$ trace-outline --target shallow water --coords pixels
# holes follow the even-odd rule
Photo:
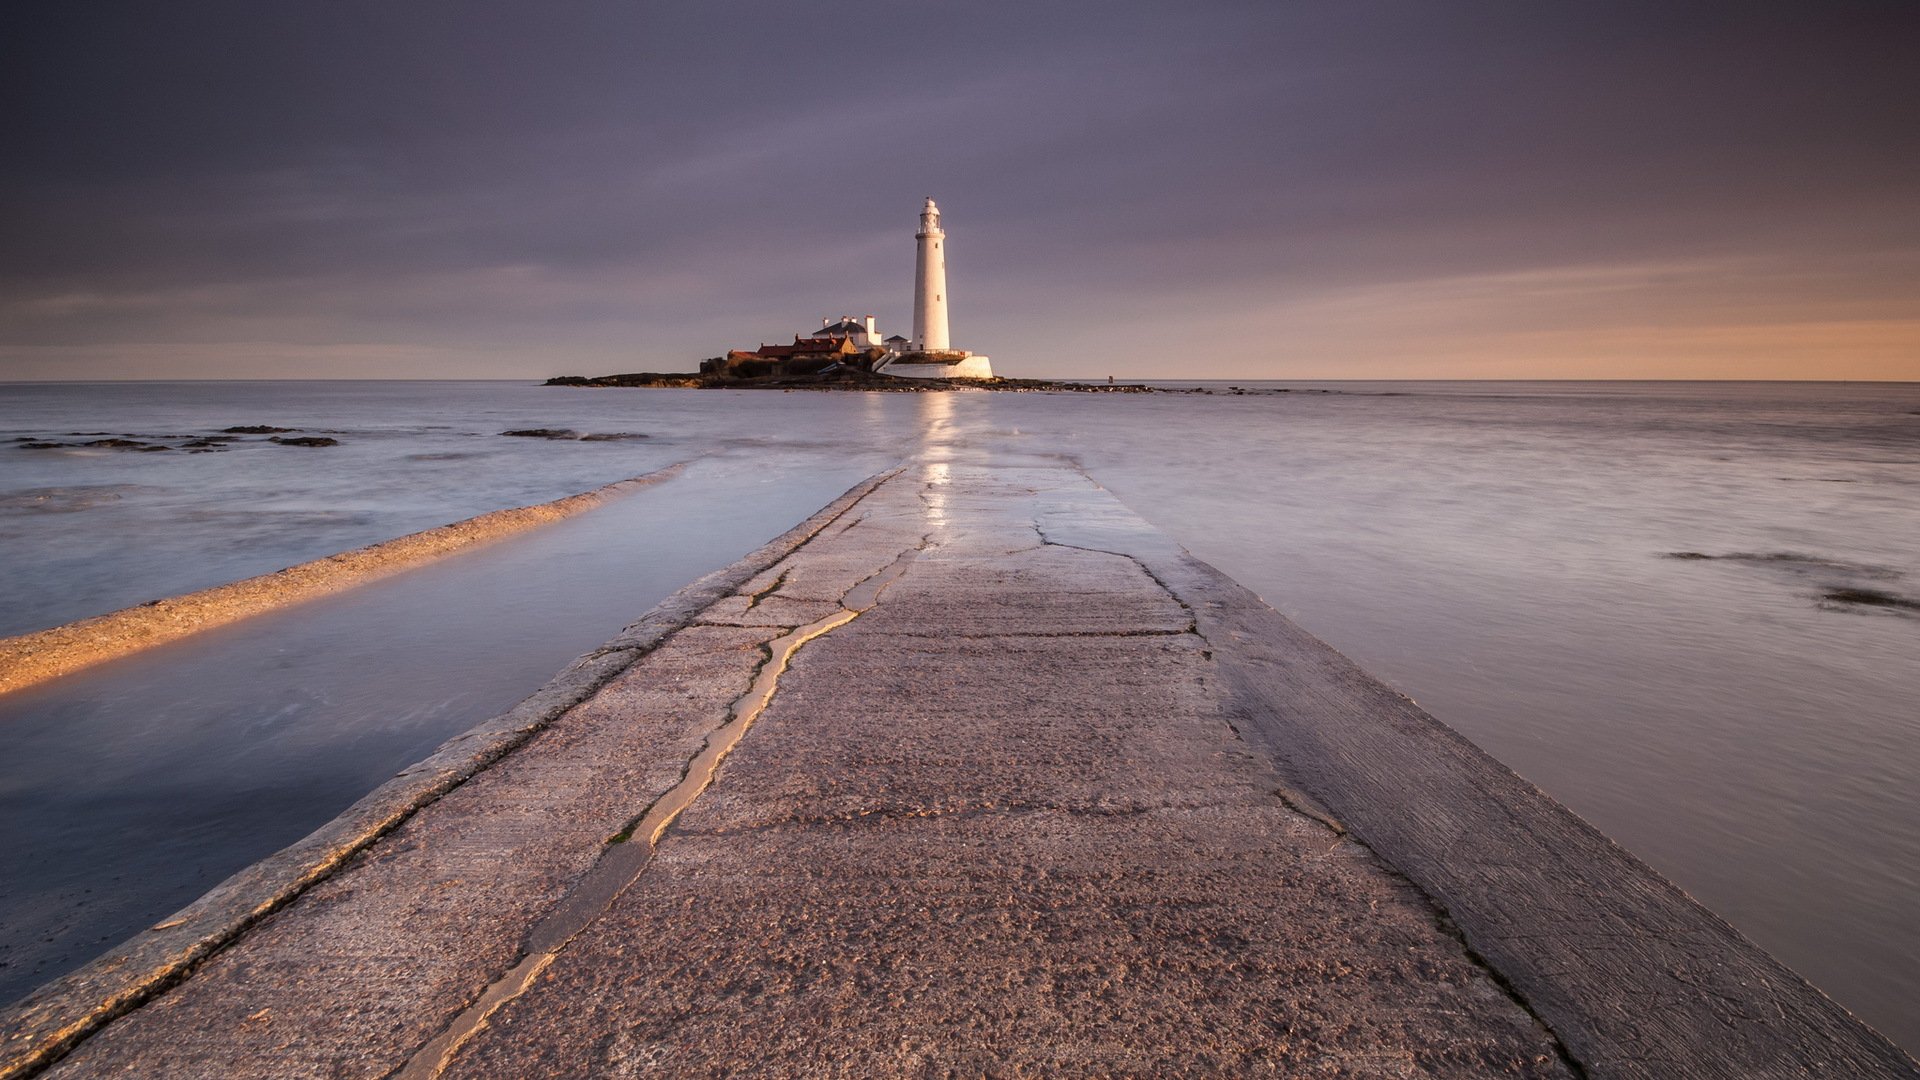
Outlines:
[[[932,439],[978,455],[1050,455],[1075,460],[1138,511],[1597,824],[1869,1021],[1912,1048],[1920,1038],[1920,681],[1920,612],[1822,599],[1841,589],[1920,597],[1920,387],[1752,384],[1241,384],[1292,392],[1200,395],[917,395],[561,390],[509,384],[344,384],[0,386],[0,438],[86,431],[181,435],[254,422],[340,432],[341,447],[304,449],[249,442],[223,454],[0,449],[0,632],[15,632],[253,573],[503,506],[540,501],[694,457],[689,475],[574,520],[449,562],[0,700],[13,752],[0,767],[0,792],[19,838],[0,848],[0,943],[31,936],[21,913],[86,887],[121,918],[63,923],[64,963],[185,900],[228,872],[296,837],[447,736],[504,707],[676,586],[780,532],[858,478]],[[496,432],[525,426],[648,434],[648,439],[598,443],[511,439]],[[48,851],[128,867],[119,877],[76,887]],[[192,868],[166,894],[130,899],[156,871],[150,863]],[[174,810],[161,837],[120,836],[158,805]],[[0,971],[0,988],[30,985],[17,963]],[[182,679],[187,656],[214,674]]]
[[[637,399],[503,383],[192,383],[12,384],[0,386],[0,550],[10,571],[0,581],[0,634],[19,633],[252,575],[493,510],[550,500],[700,456],[731,451],[765,460],[809,460],[821,453],[884,451],[890,435],[883,424],[828,442],[815,433],[838,426],[842,409],[818,395],[782,395],[787,423],[763,429],[733,427],[723,395],[680,395],[673,408],[636,409]],[[177,446],[190,437],[248,425],[270,425],[335,438],[341,445],[321,448],[285,447],[250,434],[219,452],[15,448],[9,441],[24,437],[79,445],[107,432]],[[601,441],[506,437],[500,432],[540,428],[643,437]]]
[[[1920,597],[1920,387],[1423,387],[1397,398],[1230,399],[1188,448],[1159,453],[1112,425],[1076,437],[1091,471],[1130,505],[1614,837],[1864,1018],[1911,1049],[1920,1041],[1920,762],[1920,613],[1823,602],[1827,591],[1858,587]],[[1134,423],[1178,425],[1177,406],[1155,400]],[[1792,555],[1779,559],[1672,559],[1671,553]],[[1199,466],[1206,458],[1222,463],[1210,480]]]
[[[298,839],[451,736],[509,708],[572,659],[604,641],[679,586],[744,554],[880,467],[853,459],[797,477],[738,462],[699,461],[684,476],[572,518],[357,589],[274,612],[0,698],[0,723],[10,751],[0,769],[0,809],[11,826],[0,835],[0,999],[10,999],[177,910],[234,871]]]

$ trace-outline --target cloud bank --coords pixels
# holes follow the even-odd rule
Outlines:
[[[0,74],[7,148],[0,165],[0,378],[528,377],[685,366],[728,347],[782,339],[827,314],[874,312],[891,329],[906,324],[915,212],[928,193],[948,212],[956,343],[992,354],[1009,374],[1191,377],[1920,378],[1920,9],[1900,2],[1780,5],[1127,2],[556,5],[352,1],[323,5],[26,3],[0,16],[15,57]]]

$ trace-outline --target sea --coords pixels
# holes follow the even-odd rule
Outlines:
[[[552,388],[517,382],[311,382],[0,384],[0,634],[22,633],[283,567],[499,508],[536,503],[682,464],[672,478],[585,514],[393,577],[0,697],[0,1002],[18,997],[174,911],[236,870],[301,837],[445,739],[506,708],[683,584],[756,548],[866,476],[935,447],[984,461],[1045,459],[1076,465],[1132,508],[1600,828],[1899,1044],[1920,1047],[1920,384],[1165,381],[1161,393],[841,393]],[[260,433],[189,447],[233,426],[337,443],[293,446]],[[596,438],[504,435],[534,428]],[[169,449],[88,445],[109,438]]]

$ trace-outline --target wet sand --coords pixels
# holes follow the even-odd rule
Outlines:
[[[347,589],[591,509],[610,499],[671,478],[684,469],[684,463],[544,503],[500,510],[254,577],[131,607],[36,632],[0,639],[0,693],[21,689],[110,660],[260,614]]]

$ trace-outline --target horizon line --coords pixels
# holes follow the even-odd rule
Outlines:
[[[1920,379],[1768,378],[1497,377],[1332,377],[1290,376],[1186,377],[1135,376],[1116,379],[1116,383],[1340,382],[1345,383],[1587,383],[1738,384],[1920,385]],[[169,378],[44,378],[0,379],[0,386],[15,385],[272,382],[277,383],[316,382],[359,383],[445,382],[540,383],[559,376],[497,377],[451,377],[447,376],[385,377],[259,376],[207,377],[186,376]],[[1014,377],[1059,382],[1107,383],[1109,376],[1054,376]]]

